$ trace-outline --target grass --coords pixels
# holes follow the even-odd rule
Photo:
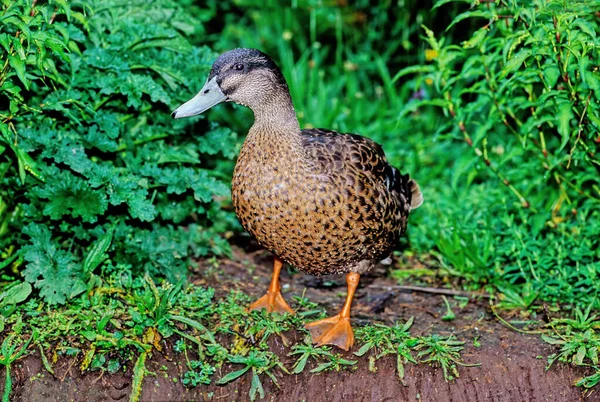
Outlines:
[[[600,351],[600,320],[598,316],[592,313],[593,303],[592,303],[584,310],[576,308],[573,318],[564,318],[552,319],[548,325],[552,329],[547,334],[541,335],[544,341],[560,349],[556,352],[548,357],[548,369],[557,362],[569,363],[579,367],[586,367],[591,369],[593,373],[578,380],[575,385],[582,387],[588,390],[593,388],[600,383],[600,364],[598,356]]]

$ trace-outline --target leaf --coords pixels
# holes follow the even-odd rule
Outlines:
[[[572,109],[572,104],[568,101],[564,101],[558,105],[557,109],[557,130],[561,137],[561,143],[557,151],[557,153],[563,150],[570,138],[571,129],[570,128],[570,122],[574,117]]]
[[[99,87],[101,94],[111,95],[118,93],[127,96],[127,105],[138,109],[141,105],[143,95],[149,95],[152,102],[161,102],[167,105],[171,104],[171,99],[164,89],[149,76],[127,72],[119,75],[112,74],[108,74],[102,77],[92,85]]]
[[[560,76],[560,72],[558,67],[554,65],[549,65],[551,66],[546,66],[543,71],[543,75],[545,79],[545,83],[547,88],[552,90],[555,86]]]
[[[118,72],[129,72],[129,64],[124,57],[125,55],[117,51],[110,49],[106,49],[98,47],[93,47],[85,50],[83,53],[83,59],[88,65],[102,70],[110,70]]]
[[[229,373],[222,377],[216,384],[219,385],[223,385],[228,383],[236,379],[244,374],[252,367],[248,366],[247,366],[242,369]]]
[[[596,37],[596,32],[594,28],[590,23],[585,20],[581,18],[578,18],[574,20],[572,24],[577,27],[583,32],[588,35],[591,39],[595,39]]]
[[[20,176],[22,184],[26,183],[25,182],[25,171],[29,172],[33,176],[40,181],[45,182],[45,178],[43,174],[37,169],[37,164],[26,152],[19,148],[11,144],[11,147],[14,151],[18,159],[19,169],[23,171],[23,172]]]
[[[453,2],[464,2],[464,0],[438,0],[432,8],[432,10],[434,10],[442,6],[443,5]]]
[[[130,197],[127,201],[129,211],[132,217],[138,219],[142,221],[149,222],[153,220],[156,216],[156,210],[154,206],[151,201],[147,199],[147,190],[139,190]]]
[[[96,241],[86,256],[83,262],[83,270],[84,274],[90,274],[107,258],[105,254],[108,250],[112,241],[114,232],[114,227],[110,229],[102,236]]]
[[[65,52],[65,50],[68,51],[67,44],[56,38],[50,37],[44,41],[45,46],[51,49],[53,53],[54,53],[60,57],[63,62],[69,62],[69,58]]]
[[[298,359],[294,365],[294,367],[292,373],[295,374],[299,374],[303,371],[306,366],[309,356],[309,355],[305,353]]]
[[[333,365],[333,362],[327,362],[319,364],[317,367],[313,368],[315,369],[310,370],[310,373],[318,373],[323,371],[327,369]]]
[[[27,282],[23,282],[11,287],[7,290],[1,293],[0,294],[0,305],[12,305],[20,303],[24,301],[28,298],[32,291],[31,285]]]
[[[99,215],[103,215],[107,209],[108,203],[105,192],[93,189],[82,179],[71,174],[66,171],[61,171],[59,174],[49,179],[45,186],[32,190],[32,192],[42,198],[49,199],[43,209],[43,214],[53,219],[60,219],[66,215],[70,215],[75,218],[81,217],[83,221],[93,223],[97,221]]]
[[[542,334],[541,336],[544,341],[545,342],[552,345],[560,345],[564,344],[565,341],[561,339],[552,337],[545,334]]]
[[[82,174],[87,175],[92,168],[93,164],[87,155],[83,146],[79,143],[74,143],[67,139],[58,140],[57,145],[58,145],[56,150],[51,148],[44,154],[54,158],[55,162],[64,163],[74,171]]]
[[[452,28],[456,24],[466,19],[471,18],[476,18],[474,17],[481,18],[492,19],[493,15],[491,11],[483,11],[477,10],[479,11],[467,11],[462,13],[455,17],[446,29],[446,32]]]
[[[11,38],[8,34],[4,33],[1,33],[0,36],[0,47],[1,45],[4,49],[6,53],[10,53],[11,49]]]
[[[257,373],[253,372],[249,394],[251,401],[255,401],[257,391],[259,395],[262,400],[265,396],[263,387],[259,377]]]
[[[406,75],[410,74],[421,73],[430,73],[436,70],[433,65],[417,65],[413,66],[409,66],[402,69],[397,73],[394,76],[390,82],[394,83],[398,80]]]
[[[86,144],[87,148],[96,148],[104,152],[114,152],[118,146],[116,142],[108,137],[98,126],[92,126],[88,131],[85,137]]]
[[[530,57],[533,52],[529,49],[523,49],[509,59],[506,63],[499,78],[505,78],[509,74],[519,69],[526,59]]]
[[[586,70],[584,75],[585,81],[590,88],[591,89],[592,89],[597,100],[600,101],[600,80],[596,74],[588,70]]]
[[[20,252],[26,263],[26,267],[23,273],[26,281],[34,284],[36,288],[40,289],[40,295],[50,304],[64,304],[71,292],[73,287],[78,283],[81,272],[81,265],[77,263],[75,258],[71,253],[57,248],[46,225],[32,223],[23,229],[23,233],[31,238],[30,243],[25,245]]]
[[[463,48],[468,49],[474,48],[480,46],[483,41],[486,37],[490,29],[486,28],[479,28],[481,29],[477,30],[469,40],[462,43]]]
[[[575,364],[580,366],[584,364],[583,362],[586,356],[586,351],[587,351],[586,347],[583,345],[578,348],[577,352],[573,357],[573,361]]]
[[[231,160],[235,159],[239,151],[238,140],[237,134],[230,129],[225,127],[219,127],[212,129],[198,138],[198,148],[201,153],[209,155],[215,155],[219,153]]]
[[[370,341],[366,343],[357,351],[353,354],[357,356],[362,356],[371,349],[374,345],[372,341]]]
[[[204,337],[212,343],[216,343],[212,333],[203,325],[197,321],[186,317],[174,315],[170,315],[168,319],[181,322],[201,332],[203,337]]]

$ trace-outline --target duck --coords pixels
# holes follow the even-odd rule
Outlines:
[[[409,213],[423,203],[423,196],[417,182],[388,163],[382,147],[371,139],[358,135],[317,128],[300,128],[286,79],[274,61],[259,49],[238,48],[221,54],[213,64],[205,84],[195,96],[172,112],[175,119],[198,115],[223,102],[233,102],[250,108],[254,115],[254,121],[239,152],[231,183],[231,196],[235,212],[242,226],[262,246],[274,255],[273,275],[265,295],[249,306],[249,310],[264,309],[271,312],[295,314],[282,295],[279,277],[284,263],[288,263],[304,273],[317,276],[346,273],[347,295],[341,311],[336,315],[306,324],[315,345],[333,345],[347,351],[354,345],[354,337],[350,319],[351,305],[361,276],[382,261],[388,259],[400,237],[405,233]]]

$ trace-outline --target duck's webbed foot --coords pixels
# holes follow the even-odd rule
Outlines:
[[[329,318],[310,323],[305,326],[310,332],[314,343],[320,345],[331,344],[347,351],[353,346],[354,340],[353,331],[350,322],[350,308],[354,294],[360,279],[360,274],[352,272],[346,275],[348,287],[348,292],[344,306],[339,314]]]
[[[266,294],[250,305],[248,309],[251,310],[258,310],[265,308],[269,312],[273,312],[294,314],[294,310],[289,306],[283,297],[280,290],[279,277],[283,262],[282,260],[275,256],[274,269],[272,279]]]

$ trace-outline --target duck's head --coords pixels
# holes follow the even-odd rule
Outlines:
[[[289,91],[285,80],[281,72],[274,62],[265,54],[259,50],[242,48],[229,51],[219,56],[213,65],[206,83],[196,96],[176,109],[172,114],[173,119],[197,115],[224,101],[230,101],[247,106],[256,112],[283,96],[289,97]]]

